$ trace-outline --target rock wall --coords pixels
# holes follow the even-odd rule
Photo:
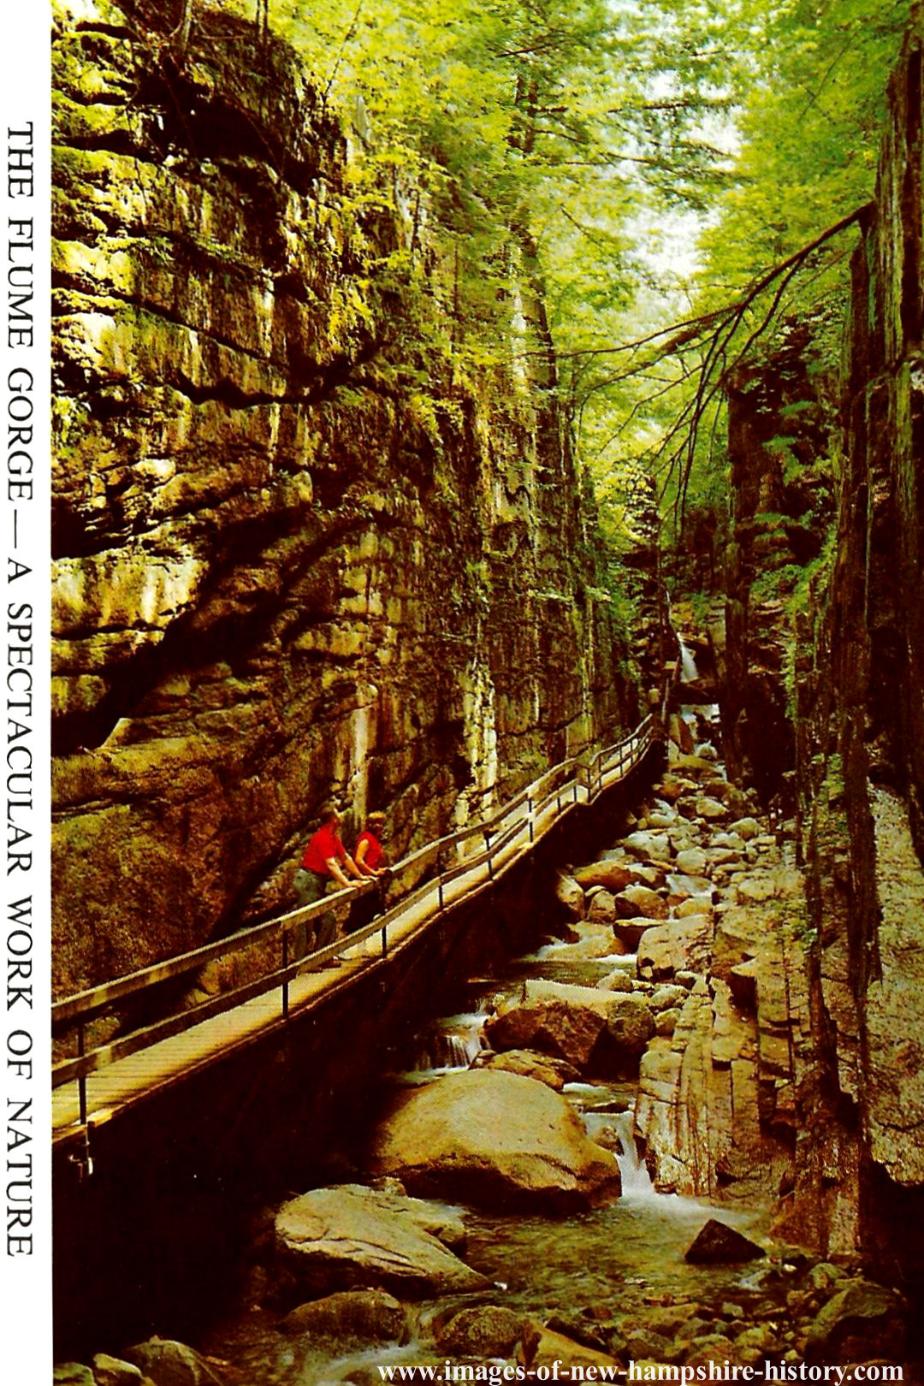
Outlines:
[[[732,778],[753,783],[765,805],[781,795],[784,773],[794,767],[792,708],[787,706],[785,605],[806,567],[820,556],[832,511],[832,480],[827,459],[830,424],[825,375],[820,366],[816,337],[821,335],[823,323],[783,321],[766,361],[738,367],[727,383],[731,507],[730,532],[723,556],[724,619],[712,620],[711,641],[718,672],[724,755]]]
[[[799,622],[797,750],[801,829],[815,931],[812,1007],[818,1062],[802,1093],[799,1172],[789,1224],[838,1252],[860,1245],[890,1268],[921,1275],[920,1248],[906,1232],[924,1208],[924,1166],[921,1137],[924,1121],[924,912],[922,789],[924,785],[924,612],[920,598],[924,510],[924,359],[921,354],[924,289],[922,282],[922,58],[924,23],[918,9],[890,89],[890,116],[882,153],[876,198],[862,227],[862,242],[855,256],[836,558],[827,590],[818,582],[809,608]]]
[[[614,735],[637,718],[634,692],[620,678],[609,607],[597,585],[593,528],[553,392],[516,365],[472,370],[456,352],[451,263],[418,193],[395,174],[371,183],[363,135],[329,116],[287,47],[216,11],[180,70],[150,7],[61,1],[55,14],[54,407],[56,434],[54,523],[55,991],[66,992],[191,946],[287,901],[297,851],[322,800],[337,792],[351,809],[351,830],[367,807],[386,809],[396,854],[481,813],[547,763]]]

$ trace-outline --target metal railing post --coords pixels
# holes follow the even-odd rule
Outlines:
[[[493,881],[494,877],[492,849],[491,846],[492,833],[486,829],[484,833],[487,853],[488,851],[488,868],[489,880]]]
[[[382,958],[387,957],[387,924],[383,924],[381,931]]]
[[[527,799],[528,831],[530,844],[534,843],[535,839],[534,802],[531,793]]]
[[[282,984],[282,1014],[284,1019],[289,1019],[289,984],[288,977],[284,976]],[[285,926],[282,930],[282,963],[283,971],[288,967],[288,930]]]
[[[87,1120],[87,1096],[86,1075],[82,1073],[78,1079],[79,1111],[79,1121],[82,1126],[86,1126]],[[85,1055],[85,1034],[84,1023],[81,1018],[78,1027],[78,1057],[82,1059]]]

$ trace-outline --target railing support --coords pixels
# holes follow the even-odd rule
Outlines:
[[[284,977],[282,984],[282,1014],[284,1019],[288,1020],[289,1016],[289,982],[288,977]],[[282,928],[282,966],[285,970],[288,965],[288,928]]]
[[[87,1084],[86,1075],[81,1075],[78,1080],[79,1110],[79,1123],[85,1127],[87,1122]],[[82,1019],[78,1026],[78,1057],[82,1059],[85,1055],[85,1028]]]
[[[527,803],[528,826],[529,842],[532,844],[535,840],[535,828],[534,803],[532,795],[528,796]]]
[[[383,924],[381,931],[381,938],[382,958],[387,957],[387,924]]]

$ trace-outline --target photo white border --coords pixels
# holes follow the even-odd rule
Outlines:
[[[2,654],[5,713],[4,760],[13,746],[31,747],[31,803],[14,804],[13,815],[18,831],[30,834],[12,843],[8,807],[4,865],[4,982],[0,1044],[3,1077],[0,1086],[4,1126],[4,1233],[0,1275],[3,1332],[0,1336],[0,1380],[20,1386],[46,1385],[52,1378],[51,1282],[50,921],[50,147],[50,5],[43,0],[24,0],[5,8],[0,59],[0,104],[4,142],[3,170],[4,310],[0,342],[4,456],[2,519],[0,525],[4,584]],[[24,1172],[10,1168],[10,1161],[23,1161],[28,1154],[32,1160],[31,1251],[9,1237],[10,1209],[22,1207],[10,1199],[10,1183]],[[21,331],[11,334],[9,266],[29,264],[33,267],[31,340]],[[11,458],[26,449],[9,436],[10,418],[25,407],[10,382],[22,384],[28,377],[14,372],[29,372],[33,430],[27,457]],[[32,668],[32,708],[14,708],[6,679],[13,667]],[[18,160],[9,150],[28,143],[14,133],[32,127],[32,188],[10,178]],[[18,987],[9,988],[10,963],[30,955],[23,928],[31,928],[31,992],[26,996],[20,970]],[[31,894],[31,922],[11,920],[11,905]],[[26,768],[27,754],[21,749],[4,772],[4,800],[10,802],[6,775]],[[11,1049],[27,1046],[31,1067],[11,1061]],[[32,246],[13,222],[32,221]],[[11,1113],[27,1112],[32,1119],[11,1120]]]

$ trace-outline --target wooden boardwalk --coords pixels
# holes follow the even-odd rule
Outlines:
[[[557,822],[580,805],[587,805],[632,773],[657,738],[652,717],[647,719],[625,740],[596,754],[590,762],[566,761],[547,772],[487,820],[426,846],[395,865],[395,877],[426,878],[383,914],[358,931],[306,957],[290,961],[288,954],[296,930],[312,919],[355,898],[356,892],[347,890],[217,942],[58,1002],[52,1009],[56,1034],[77,1033],[77,1054],[53,1067],[52,1125],[55,1144],[85,1135],[123,1110],[274,1029],[286,1025],[292,1015],[349,986],[439,921],[449,908],[486,890],[535,848]],[[262,944],[281,944],[282,964],[250,983],[88,1051],[83,1040],[91,1019],[118,1009],[119,1003],[174,977],[193,977],[206,962]]]

